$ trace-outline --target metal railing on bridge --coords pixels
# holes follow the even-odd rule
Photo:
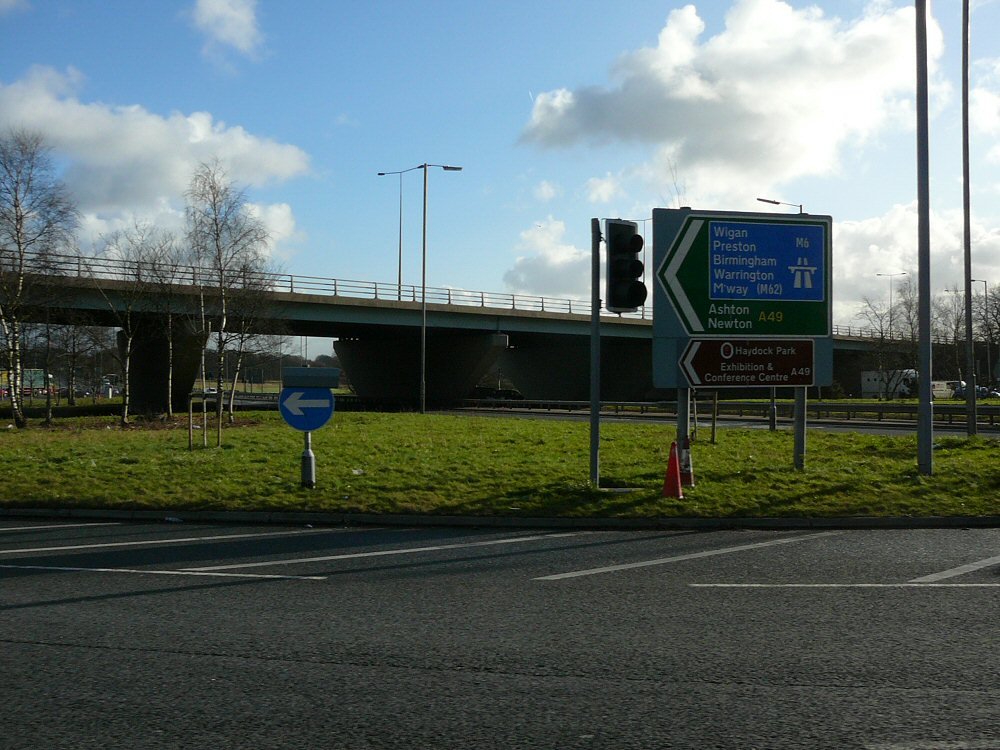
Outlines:
[[[92,277],[132,281],[143,277],[169,284],[188,285],[210,284],[215,272],[209,267],[190,265],[138,263],[100,256],[46,254],[34,256],[33,269],[45,273],[66,276]],[[421,302],[421,287],[416,285],[400,285],[395,283],[339,279],[298,274],[245,272],[235,270],[231,272],[235,287],[248,277],[258,287],[272,292],[310,294],[336,297],[417,303]],[[428,304],[575,315],[590,315],[590,300],[563,298],[499,292],[474,291],[445,287],[426,287],[426,300]],[[891,339],[899,342],[914,340],[910,336],[894,331],[891,336],[883,330],[837,324],[832,327],[834,336],[868,339]],[[620,315],[628,319],[652,320],[653,306],[647,305],[635,312]],[[955,344],[953,337],[933,335],[934,344]],[[602,315],[614,317],[618,314],[602,311]]]
[[[38,272],[64,276],[90,277],[129,281],[141,278],[179,285],[211,284],[216,272],[211,268],[192,265],[137,263],[99,256],[81,256],[48,254],[39,258],[33,269]],[[236,287],[249,277],[256,287],[277,293],[297,293],[349,298],[418,303],[422,300],[422,286],[281,273],[242,272],[235,270],[230,273]],[[513,293],[474,291],[445,287],[426,287],[426,302],[431,304],[578,315],[591,315],[590,300],[528,295]],[[648,305],[633,313],[625,313],[620,317],[652,320],[652,307]],[[605,315],[618,315],[601,311]]]

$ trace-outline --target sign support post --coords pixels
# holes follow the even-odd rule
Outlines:
[[[600,298],[600,244],[601,238],[600,219],[592,218],[592,265],[591,314],[590,390],[590,485],[595,488],[599,488],[600,402],[600,313],[602,302]]]
[[[304,449],[301,460],[301,487],[313,490],[316,486],[316,479],[315,456],[311,448],[311,432],[304,432]]]
[[[800,470],[804,469],[805,465],[806,443],[806,424],[807,386],[795,388],[794,417],[794,457],[793,461],[795,469]]]

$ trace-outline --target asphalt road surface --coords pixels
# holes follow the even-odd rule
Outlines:
[[[1000,750],[1000,529],[805,531],[642,532],[273,527],[6,520],[0,526],[0,748],[876,748],[880,750]]]

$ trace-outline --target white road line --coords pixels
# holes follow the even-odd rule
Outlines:
[[[869,745],[867,750],[1000,750],[1000,737],[992,740],[948,741],[939,742],[931,741],[915,743],[899,743],[888,745]]]
[[[306,558],[298,558],[226,565],[191,568],[183,569],[193,571],[211,571],[299,564],[391,556],[407,555],[428,552],[490,546],[514,544],[524,542],[575,536],[580,532],[568,532],[515,537],[473,542],[437,545],[414,548],[401,548],[369,552],[352,553]]]
[[[228,577],[258,579],[326,580],[326,576],[305,576],[254,574],[222,573],[204,572],[181,570],[151,570],[116,568],[94,568],[59,566],[21,565],[0,564],[0,569],[11,569],[74,572],[118,573],[144,575],[195,576]]]
[[[1000,583],[923,583],[907,582],[905,583],[793,583],[777,584],[755,583],[690,583],[688,587],[701,588],[752,588],[756,589],[773,588],[794,588],[815,589],[828,588],[832,589],[841,588],[977,588],[1000,587]]]
[[[73,545],[30,548],[0,549],[0,554],[17,554],[82,550],[145,546],[151,546],[195,542],[261,538],[280,536],[291,536],[304,534],[331,533],[337,530],[321,528],[319,529],[304,529],[275,532],[271,532],[172,538],[167,539]]]
[[[971,563],[937,573],[910,580],[911,583],[931,583],[977,571],[984,568],[1000,564],[1000,556],[995,556],[980,561]]]
[[[560,580],[578,577],[608,573],[666,564],[715,556],[763,548],[844,533],[840,531],[830,531],[743,545],[680,555],[664,558],[576,571],[539,577],[533,580],[547,581]]]
[[[112,526],[121,526],[122,522],[101,522],[98,523],[54,524],[0,528],[0,532],[37,530],[52,529],[59,529],[89,527]]]

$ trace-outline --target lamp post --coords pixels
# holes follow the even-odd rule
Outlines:
[[[984,310],[983,314],[984,322],[984,335],[986,347],[987,369],[987,385],[991,387],[993,383],[992,366],[990,347],[989,314],[988,316],[988,283],[986,280],[974,279],[970,279],[970,282],[984,284]]]
[[[426,412],[426,344],[427,322],[426,277],[427,243],[427,207],[428,185],[428,168],[433,167],[441,168],[445,171],[461,171],[463,167],[459,166],[425,163],[416,167],[424,170],[422,249],[421,294],[421,328],[420,361],[419,410],[422,415]]]
[[[426,280],[427,240],[427,206],[428,184],[428,169],[433,167],[440,168],[445,171],[462,171],[463,167],[450,165],[424,163],[404,170],[378,173],[379,176],[396,174],[400,176],[400,214],[399,287],[401,291],[402,245],[402,174],[419,169],[424,170],[423,203],[422,251],[421,276],[421,332],[420,355],[419,410],[421,414],[426,413],[426,342],[427,320]]]
[[[892,324],[893,320],[893,308],[892,295],[893,287],[892,278],[898,276],[907,275],[907,272],[895,272],[893,273],[876,273],[876,277],[885,277],[889,278],[889,338],[893,339],[893,328]]]
[[[399,175],[399,230],[398,253],[398,263],[397,286],[398,294],[397,299],[401,301],[402,297],[402,245],[403,205],[402,180],[402,175],[408,172],[421,168],[421,165],[407,169],[398,171],[378,172],[378,176]]]
[[[786,206],[795,207],[799,209],[798,213],[802,214],[804,213],[803,204],[797,204],[784,202],[772,199],[758,197],[756,200],[760,202],[776,205],[782,205]]]

